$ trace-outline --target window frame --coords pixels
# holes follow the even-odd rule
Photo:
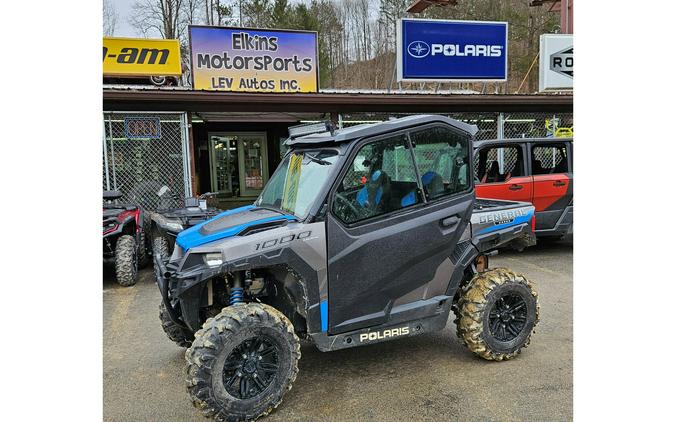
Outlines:
[[[441,127],[449,130],[459,135],[465,134],[468,138],[469,145],[467,145],[467,177],[468,185],[466,189],[449,194],[442,195],[436,198],[430,199],[426,197],[421,179],[421,172],[418,166],[414,152],[413,155],[415,167],[418,177],[418,187],[422,192],[425,204],[434,204],[441,201],[453,198],[460,195],[471,192],[475,189],[473,162],[473,152],[472,137],[464,132],[441,124],[434,123],[432,124],[424,125],[419,127],[413,128],[407,130],[407,138],[414,149],[417,146],[412,142],[411,133],[421,131],[427,129],[432,129],[435,127]]]
[[[422,201],[410,206],[387,212],[349,223],[340,218],[333,210],[334,198],[347,173],[361,150],[368,145],[392,138],[402,136],[406,149],[410,151],[410,156],[413,163],[417,181],[417,189],[419,194],[420,188],[420,184],[419,171],[415,165],[414,156],[409,138],[407,135],[407,129],[405,129],[364,138],[355,142],[345,160],[345,164],[336,177],[329,193],[328,202],[328,212],[343,226],[349,228],[356,227],[378,221],[386,217],[416,209],[425,204],[425,197],[421,194]]]
[[[509,148],[520,148],[520,152],[522,153],[522,176],[512,176],[508,179],[498,182],[476,182],[474,178],[474,183],[481,185],[503,184],[514,178],[525,177],[529,177],[532,175],[531,160],[532,160],[531,153],[532,155],[531,149],[528,149],[525,144],[518,142],[511,142],[507,143],[494,143],[486,144],[476,148],[472,158],[477,157],[480,163],[480,156],[483,151],[489,151],[490,149]],[[475,167],[473,161],[471,167]],[[475,177],[479,177],[477,173]]]
[[[530,143],[528,150],[529,175],[533,177],[538,176],[543,176],[557,174],[565,174],[573,172],[572,165],[571,143],[564,141],[560,141],[550,140],[552,141],[540,142],[534,142]],[[567,172],[561,173],[556,173],[534,174],[533,169],[534,156],[534,152],[535,148],[545,148],[548,147],[560,147],[565,150],[567,163]]]
[[[469,143],[468,148],[469,161],[473,158],[472,136],[462,131],[437,123],[432,123],[403,129],[360,139],[354,143],[345,159],[343,167],[337,174],[330,188],[328,196],[328,211],[340,225],[349,229],[381,221],[383,219],[415,212],[420,209],[440,202],[449,200],[467,193],[473,192],[475,188],[473,180],[474,174],[473,165],[467,165],[469,181],[467,189],[429,200],[424,192],[420,170],[418,166],[414,151],[415,146],[412,141],[411,133],[436,127],[445,128],[460,135],[465,135]],[[413,164],[417,182],[417,192],[421,199],[417,204],[387,212],[350,223],[344,221],[333,212],[334,198],[344,178],[357,155],[366,145],[398,136],[403,136],[406,147],[409,151]]]

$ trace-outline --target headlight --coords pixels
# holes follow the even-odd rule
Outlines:
[[[182,224],[174,221],[170,220],[158,213],[152,213],[152,219],[156,221],[158,225],[171,231],[180,232],[184,230]]]
[[[204,261],[208,266],[213,267],[222,265],[223,261],[221,253],[208,253],[204,255]]]
[[[183,227],[182,224],[179,223],[166,221],[166,222],[165,226],[170,229],[177,232],[183,231]]]

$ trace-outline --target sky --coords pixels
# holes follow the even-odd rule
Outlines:
[[[118,21],[117,20],[114,36],[121,37],[137,37],[142,36],[129,24],[129,18],[133,12],[132,7],[136,0],[111,0],[111,3],[119,14]],[[290,0],[289,3],[300,3],[304,0]]]
[[[112,0],[111,2],[119,14],[118,20],[116,24],[115,34],[113,35],[120,37],[134,37],[138,35],[133,27],[129,24],[128,20],[131,15],[132,11],[132,7],[135,1],[136,0]]]

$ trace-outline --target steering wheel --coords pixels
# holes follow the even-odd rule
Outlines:
[[[359,219],[361,217],[362,211],[355,207],[353,203],[352,203],[346,198],[339,193],[336,193],[335,198],[337,203],[338,202],[339,202],[343,205],[352,213],[353,217],[354,217],[352,221]]]

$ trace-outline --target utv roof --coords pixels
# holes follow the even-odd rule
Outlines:
[[[494,144],[510,144],[533,143],[540,143],[563,142],[573,142],[573,137],[549,137],[547,138],[516,138],[494,139],[475,141],[473,145],[475,149],[479,148],[485,145]]]
[[[430,123],[438,122],[447,124],[467,133],[473,137],[477,132],[477,127],[454,119],[439,115],[414,115],[391,120],[379,123],[364,124],[353,126],[332,132],[326,131],[288,139],[284,144],[290,146],[304,144],[337,143],[347,142],[366,137],[386,133]]]

